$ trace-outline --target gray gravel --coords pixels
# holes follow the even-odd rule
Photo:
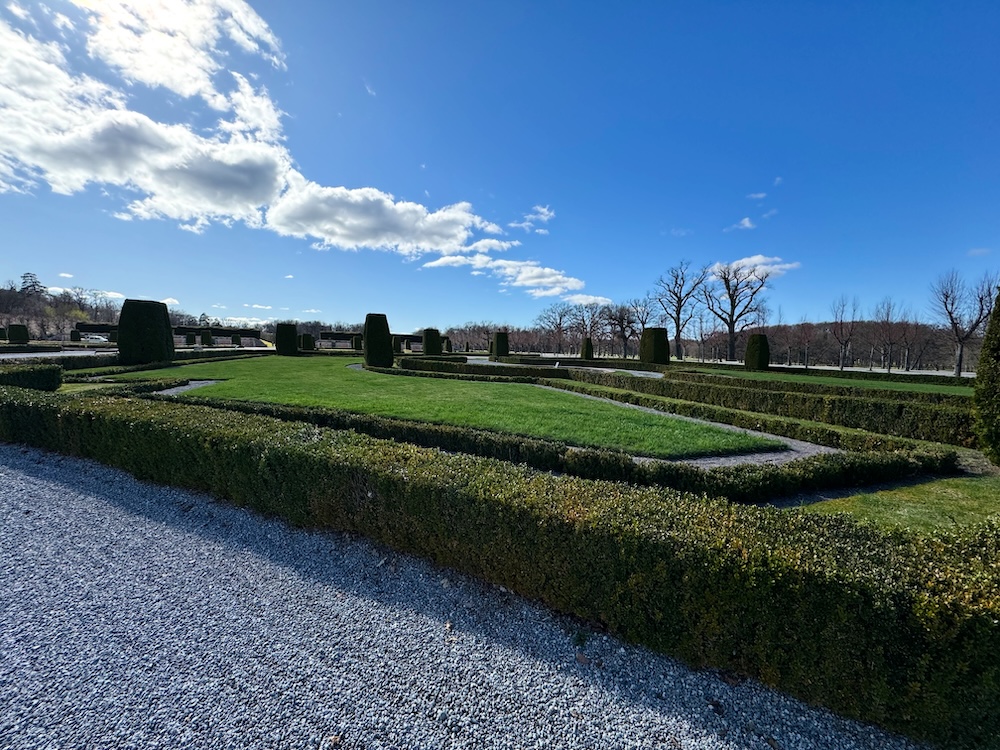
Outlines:
[[[345,535],[300,531],[197,494],[151,485],[95,463],[0,443],[0,748],[539,748],[915,748],[903,740],[815,709],[748,681],[737,683],[711,671],[692,672],[672,660],[585,629],[507,592]]]

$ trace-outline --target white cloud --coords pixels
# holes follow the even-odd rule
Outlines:
[[[367,81],[364,81],[364,85],[367,92],[370,96],[375,97],[377,96],[376,92],[370,85]]]
[[[988,255],[992,252],[990,248],[973,248],[968,251],[967,255],[971,257],[980,257]]]
[[[758,254],[756,255],[747,257],[732,262],[731,265],[743,268],[754,268],[762,271],[766,271],[772,278],[782,276],[788,271],[800,268],[801,264],[798,262],[784,263],[781,257],[771,257]],[[717,263],[712,266],[711,270],[715,272],[723,263]]]
[[[572,304],[580,304],[584,305],[595,304],[603,305],[612,303],[611,299],[607,297],[583,294],[571,294],[563,297],[563,300]]]
[[[73,278],[73,274],[62,272],[64,273],[59,273],[58,276],[62,278]]]
[[[290,274],[283,277],[286,279],[293,279],[294,277],[294,276]]]
[[[532,231],[537,223],[546,223],[555,217],[555,212],[548,206],[535,205],[530,213],[525,214],[522,221],[508,223],[508,227],[522,229],[528,232]],[[541,234],[548,234],[548,230],[534,230]]]
[[[303,313],[311,314],[322,313],[322,310],[318,309],[308,309],[300,311]]]
[[[178,305],[180,304],[178,300],[169,296],[168,298],[160,300],[160,302],[166,305]]]
[[[56,286],[50,286],[45,288],[49,294],[56,295],[62,294],[65,290],[64,288]]]
[[[736,230],[749,230],[757,228],[748,217],[745,217],[735,224],[728,227],[723,230],[724,232],[728,232]]]
[[[423,264],[423,268],[454,267],[470,266],[474,271],[487,272],[500,279],[502,286],[521,287],[525,289],[526,293],[534,297],[558,296],[584,287],[584,282],[555,269],[540,266],[536,261],[527,261],[495,259],[483,254],[470,256],[462,255],[450,255]]]
[[[778,214],[778,209],[771,209],[762,215],[762,219],[768,219]]]
[[[124,294],[113,291],[95,291],[92,296],[99,298],[110,299],[114,300],[126,298]]]
[[[227,307],[228,306],[217,303],[211,305],[212,308],[217,309],[227,309]]]
[[[269,305],[265,305],[244,303],[243,307],[247,308],[269,310],[274,306]]]
[[[746,196],[748,199],[761,200],[765,199],[767,197],[767,193],[760,192],[758,193],[751,193]]]
[[[694,233],[693,230],[682,228],[673,228],[669,231],[671,235],[677,237],[683,237],[688,236]]]
[[[780,186],[783,182],[783,178],[779,176],[774,179],[773,184],[775,186]]]

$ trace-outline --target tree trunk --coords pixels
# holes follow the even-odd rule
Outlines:
[[[735,322],[728,323],[728,340],[727,355],[729,361],[736,361],[736,339]]]
[[[954,373],[953,373],[955,377],[960,377],[962,372],[964,353],[964,342],[959,341],[956,345],[956,349]]]

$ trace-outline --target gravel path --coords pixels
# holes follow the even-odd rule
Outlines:
[[[296,530],[196,494],[147,484],[95,463],[0,443],[0,748],[23,750],[50,748],[368,748],[845,748],[901,750],[917,746],[879,731],[838,718],[746,681],[738,684],[712,672],[693,672],[668,659],[600,634],[585,637],[575,623],[498,589],[349,537]]]

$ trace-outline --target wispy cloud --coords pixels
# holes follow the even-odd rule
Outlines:
[[[988,255],[992,252],[990,248],[979,247],[981,248],[973,248],[968,251],[967,254],[970,257],[980,257]]]
[[[461,255],[446,256],[423,264],[423,268],[461,267],[466,266],[471,267],[474,271],[487,272],[500,279],[502,287],[522,287],[530,296],[537,297],[560,296],[568,292],[582,289],[586,284],[581,280],[567,275],[562,271],[543,267],[535,261],[526,261],[495,259],[487,255],[480,254],[471,256]]]
[[[725,232],[730,232],[736,230],[751,230],[756,228],[756,225],[751,221],[749,217],[745,217],[738,222],[722,230]]]
[[[612,303],[611,299],[606,297],[593,295],[581,294],[571,294],[563,297],[563,300],[572,304],[584,304],[582,305],[596,304],[603,305]]]
[[[227,309],[227,306],[222,304],[216,303],[210,306],[214,309]]]
[[[322,313],[322,310],[318,309],[305,309],[307,310],[303,310],[300,312],[307,314],[313,314]]]
[[[367,80],[364,80],[364,85],[367,92],[370,96],[375,97],[377,96],[376,92],[368,82]]]
[[[782,258],[765,256],[761,254],[757,254],[734,261],[730,264],[743,268],[752,268],[767,272],[772,278],[780,276],[791,270],[797,269],[801,267],[800,262],[784,262]],[[718,262],[710,268],[714,274],[724,263]]]
[[[160,300],[160,302],[166,305],[171,306],[175,306],[180,304],[178,300],[172,297],[169,297],[164,299]]]
[[[73,278],[73,274],[62,272],[64,273],[59,273],[58,276],[62,278]]]
[[[762,219],[768,219],[778,214],[778,209],[771,209],[762,215]]]
[[[284,276],[284,279],[294,279],[294,275],[289,274]]]
[[[509,227],[522,229],[528,232],[534,229],[536,224],[541,223],[547,223],[557,214],[547,206],[535,205],[531,212],[525,214],[522,221],[508,223]],[[546,231],[542,232],[535,230],[538,233],[549,233]]]
[[[244,303],[242,307],[248,308],[266,310],[270,310],[274,306],[268,305],[254,304]]]
[[[670,230],[670,234],[675,237],[684,237],[692,235],[694,232],[693,230],[684,228],[673,228]]]
[[[758,193],[752,193],[745,196],[749,199],[758,200],[762,200],[767,197],[767,193],[760,192]]]
[[[773,182],[774,187],[775,186],[780,186],[783,182],[783,178],[780,176],[776,176]]]

